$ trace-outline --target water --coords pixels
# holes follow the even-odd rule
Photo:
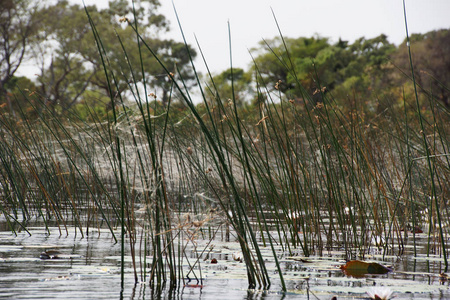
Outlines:
[[[450,299],[450,291],[449,282],[441,280],[439,276],[443,269],[443,260],[437,256],[420,255],[416,258],[412,258],[410,245],[405,255],[383,257],[381,253],[373,253],[365,259],[393,266],[394,272],[384,275],[369,275],[359,278],[344,275],[338,267],[346,262],[342,261],[343,253],[338,251],[323,253],[321,257],[315,256],[307,258],[288,257],[278,245],[277,250],[282,266],[288,292],[282,293],[275,266],[270,257],[270,247],[262,248],[263,255],[267,258],[266,266],[272,279],[272,285],[269,291],[247,290],[247,285],[245,264],[233,259],[233,254],[238,255],[239,248],[237,242],[225,242],[218,240],[209,245],[207,240],[198,239],[193,243],[188,242],[188,258],[184,258],[183,265],[186,274],[189,268],[188,259],[191,264],[195,261],[195,251],[200,252],[208,248],[208,259],[200,260],[202,283],[195,280],[182,282],[174,291],[164,290],[154,295],[148,284],[142,283],[134,284],[134,279],[130,256],[126,256],[126,272],[123,292],[121,291],[120,260],[120,245],[115,243],[111,233],[105,229],[99,230],[91,229],[89,237],[83,237],[72,227],[68,228],[69,234],[60,235],[58,228],[51,228],[51,235],[41,227],[29,227],[30,235],[23,231],[15,235],[4,229],[0,233],[0,299],[148,299],[155,298],[198,299],[330,299],[335,296],[339,299],[363,299],[368,297],[366,293],[370,288],[384,286],[391,290],[396,299]],[[59,259],[40,259],[40,254],[48,249],[58,250],[63,258]],[[217,264],[210,264],[212,258],[218,260]],[[138,258],[138,275],[141,272]],[[423,250],[424,245],[419,244],[418,248]],[[195,274],[201,276],[197,268]],[[423,241],[426,236],[422,234]]]

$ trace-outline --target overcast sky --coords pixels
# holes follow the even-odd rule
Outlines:
[[[323,37],[329,37],[333,43],[340,38],[351,42],[360,37],[372,38],[384,33],[389,37],[389,41],[399,45],[405,39],[405,28],[403,14],[403,0],[256,0],[173,0],[188,42],[195,46],[194,33],[198,39],[209,66],[215,73],[229,68],[228,20],[231,27],[233,63],[235,67],[246,68],[251,61],[248,49],[255,47],[262,38],[272,38],[278,35],[278,30],[271,12],[271,7],[275,14],[284,37],[310,37],[317,33]],[[408,23],[410,33],[424,33],[435,29],[450,28],[450,0],[406,0],[406,4]],[[175,16],[171,0],[160,0],[162,7],[160,11],[170,20],[172,29],[169,37],[181,41],[181,36]],[[87,5],[96,4],[102,7],[107,5],[108,0],[84,0]],[[200,70],[205,70],[199,59],[198,63]],[[82,4],[82,0],[71,0],[72,3],[78,3]]]

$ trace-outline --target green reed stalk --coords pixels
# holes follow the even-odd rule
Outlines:
[[[253,264],[252,259],[250,255],[246,237],[247,235],[246,231],[248,231],[251,239],[252,246],[256,249],[257,255],[260,255],[255,237],[249,225],[250,224],[247,216],[236,185],[233,177],[226,162],[225,156],[219,145],[209,130],[193,104],[188,93],[187,93],[174,81],[175,86],[197,120],[208,142],[208,146],[216,155],[214,158],[217,168],[223,170],[225,177],[228,181],[223,183],[230,187],[233,195],[237,210],[232,212],[234,212],[233,218],[231,219],[235,221],[235,228],[239,234],[238,233],[239,239],[244,256],[246,260],[250,286],[254,286],[257,280],[266,287],[268,278],[267,273],[254,273],[258,271]],[[168,75],[174,80],[173,77],[161,62],[157,56],[141,37],[139,37],[143,44],[147,48],[166,71]],[[209,117],[212,118],[211,112],[207,111]],[[260,257],[260,262],[263,266],[263,262]],[[217,130],[214,134],[218,134]]]
[[[125,219],[126,187],[124,179],[121,146],[121,142],[118,135],[115,131],[118,125],[118,120],[115,103],[114,94],[112,89],[110,75],[115,83],[116,81],[113,73],[108,74],[108,70],[107,65],[109,65],[105,50],[98,32],[97,33],[96,27],[86,7],[84,8],[88,17],[97,46],[106,78],[112,107],[114,132],[116,151],[119,175],[119,179],[117,186],[120,197],[120,211],[121,233],[121,238],[120,242],[121,248],[121,289],[123,292],[124,286],[124,269],[125,261],[124,263],[125,247]]]
[[[265,230],[268,235],[269,242],[272,250],[273,256],[279,275],[283,291],[286,291],[286,288],[281,269],[274,247],[272,239],[269,232],[269,228],[265,218],[263,209],[260,197],[258,195],[255,179],[253,178],[249,159],[250,151],[246,147],[246,143],[244,139],[243,131],[241,127],[241,123],[239,119],[234,89],[234,83],[232,58],[231,43],[231,32],[229,22],[228,25],[229,34],[230,54],[231,80],[232,91],[234,110],[235,118],[236,120],[237,134],[240,144],[242,148],[242,153],[244,162],[248,170],[247,174],[251,183],[252,188],[256,198],[256,202],[260,211],[262,215],[262,219]],[[259,260],[259,264],[264,273],[267,274],[264,261],[258,248],[257,242],[254,242],[255,250]],[[268,284],[269,286],[270,284],[269,278],[267,276]],[[243,210],[243,214],[246,214],[245,210]],[[256,210],[257,214],[258,217],[258,210]],[[260,221],[257,223],[261,224]]]
[[[442,250],[442,254],[444,259],[445,268],[444,272],[447,272],[448,268],[448,263],[446,251],[446,247],[445,238],[442,227],[441,216],[440,208],[436,192],[435,179],[435,170],[432,164],[431,160],[431,156],[426,134],[425,128],[423,123],[423,119],[417,91],[414,68],[412,59],[408,27],[406,13],[406,7],[405,0],[403,0],[403,4],[405,25],[406,37],[407,43],[408,53],[415,96],[418,117],[421,130],[422,134],[422,139],[426,155],[426,159],[431,179],[431,196],[435,203],[435,207],[437,216],[437,220],[439,228],[439,233]]]

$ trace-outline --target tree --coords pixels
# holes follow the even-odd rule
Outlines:
[[[196,51],[189,45],[186,46],[183,42],[177,42],[173,40],[163,40],[152,38],[146,38],[147,42],[167,69],[177,78],[183,81],[184,85],[189,88],[195,84],[195,76],[190,64],[190,58],[194,59],[196,56]],[[172,81],[164,69],[149,52],[144,50],[143,59],[145,70],[144,76],[149,84],[158,88],[162,95],[161,98],[163,106],[166,108],[171,90]],[[139,57],[137,48],[130,48],[128,51]],[[136,61],[134,66],[139,66],[140,61]]]
[[[374,91],[378,91],[390,85],[388,73],[392,71],[392,66],[389,65],[389,55],[395,50],[395,46],[388,42],[387,36],[381,35],[371,39],[360,38],[350,45],[346,41],[340,40],[334,44],[330,44],[328,39],[319,37],[290,39],[286,39],[287,53],[283,43],[278,39],[270,40],[271,47],[255,58],[257,72],[258,70],[266,85],[276,81],[281,80],[277,87],[281,92],[287,94],[289,98],[302,98],[304,90],[309,93],[314,102],[321,101],[321,94],[317,91],[332,91],[334,96],[335,100],[346,99],[348,94],[359,93],[362,99]],[[305,89],[302,90],[298,83]]]
[[[31,6],[32,0],[6,0],[8,5],[2,6],[2,51],[10,51],[2,56],[2,76],[1,89],[5,99],[8,95],[3,88],[26,56],[32,57],[39,70],[37,81],[38,92],[48,107],[54,111],[66,110],[83,100],[85,94],[88,90],[90,99],[95,93],[101,93],[109,98],[130,88],[130,82],[133,78],[140,84],[144,80],[153,87],[161,89],[163,102],[167,102],[171,83],[163,69],[149,51],[141,47],[142,53],[141,57],[136,34],[129,24],[137,25],[139,32],[172,73],[183,78],[188,85],[193,83],[193,74],[187,66],[190,58],[183,43],[158,38],[160,32],[168,30],[168,24],[164,16],[156,13],[160,4],[158,0],[141,0],[133,7],[125,0],[109,1],[109,8],[99,9],[95,6],[88,6],[87,10],[101,36],[103,48],[108,59],[108,69],[116,75],[116,81],[111,92],[104,75],[103,66],[89,21],[84,8],[78,5],[71,5],[67,0],[61,0],[51,5]],[[119,18],[127,17],[130,23],[120,23]],[[196,56],[195,51],[189,47],[192,59]],[[122,44],[128,54],[129,62],[126,60]],[[11,41],[16,41],[17,46],[11,47]],[[10,34],[16,30],[14,40]]]
[[[450,109],[450,58],[448,54],[450,51],[450,30],[446,29],[444,30],[433,31],[423,34],[413,34],[410,38],[411,44],[412,60],[415,72],[416,81],[422,89],[436,97],[443,104]],[[405,40],[398,48],[398,49],[393,55],[392,59],[394,63],[407,74],[410,74],[409,58]],[[401,78],[399,83],[403,83],[408,80],[406,76],[398,76]]]
[[[233,89],[234,89],[234,99],[236,102],[237,107],[243,107],[245,103],[251,96],[253,90],[252,87],[252,77],[250,72],[246,72],[240,68],[236,68],[232,70],[228,69],[224,71],[218,75],[213,76],[211,80],[209,80],[208,85],[210,91],[213,97],[217,100],[221,100],[225,105],[229,100],[229,99],[233,100]],[[232,90],[232,83],[234,85]]]
[[[259,53],[255,59],[255,68],[258,75],[264,81],[263,85],[274,85],[279,82],[277,86],[280,92],[293,94],[298,96],[301,94],[300,89],[297,83],[297,79],[303,80],[309,80],[309,77],[301,74],[300,78],[295,78],[293,72],[293,64],[296,66],[312,66],[312,59],[316,57],[317,53],[321,50],[329,47],[328,39],[317,36],[309,38],[300,37],[296,39],[290,38],[285,38],[286,47],[281,39],[277,37],[271,40],[260,42],[260,49],[252,49],[253,52]]]
[[[142,57],[145,74],[141,73],[139,48],[134,30],[126,24],[120,24],[118,20],[125,15],[134,25],[134,16],[138,23],[140,34],[147,38],[150,44],[158,44],[158,51],[180,54],[180,50],[172,51],[179,45],[172,41],[165,41],[154,38],[160,30],[167,30],[167,23],[162,15],[157,14],[156,11],[160,4],[157,0],[140,1],[140,6],[133,8],[124,0],[110,1],[108,8],[100,10],[93,6],[87,7],[88,12],[101,36],[102,45],[109,62],[109,67],[116,76],[116,85],[113,84],[114,91],[110,91],[103,72],[103,67],[93,34],[84,9],[77,5],[71,5],[66,1],[59,1],[56,5],[45,8],[40,12],[45,18],[40,31],[40,38],[43,42],[34,48],[35,55],[39,60],[41,72],[39,79],[42,94],[49,105],[54,108],[60,106],[64,109],[68,109],[80,100],[87,89],[102,91],[110,97],[127,89],[132,78],[141,81],[152,72],[162,72],[157,67],[157,62],[149,53],[144,51]],[[171,55],[169,59],[163,60],[170,64],[176,63],[186,64],[186,60],[178,55]],[[156,80],[152,78],[149,82],[166,88],[167,81],[161,80]],[[121,41],[130,60],[131,70],[125,57],[120,41]]]
[[[4,86],[10,101],[8,102],[1,103],[0,106],[8,106],[6,109],[13,113],[13,117],[19,111],[21,115],[25,115],[31,117],[34,113],[32,106],[37,104],[28,96],[36,90],[35,83],[30,80],[29,78],[21,76],[19,77],[13,75]]]
[[[37,1],[25,0],[1,0],[0,5],[0,96],[0,103],[7,103],[10,110],[13,115],[15,114],[12,103],[11,95],[7,91],[13,87],[11,81],[19,67],[27,58],[27,51],[31,44],[37,40],[34,39],[38,25],[41,20],[37,13],[39,6]]]

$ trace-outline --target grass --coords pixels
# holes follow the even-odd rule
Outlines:
[[[345,108],[338,104],[331,93],[324,93],[318,77],[320,102],[303,90],[303,97],[294,101],[276,89],[277,82],[266,82],[255,63],[256,95],[261,101],[256,105],[239,109],[233,95],[220,95],[210,74],[211,85],[204,86],[192,63],[202,103],[198,104],[182,79],[165,69],[172,82],[172,93],[167,107],[161,107],[149,93],[146,82],[138,83],[132,77],[128,92],[111,98],[111,110],[106,119],[91,112],[93,122],[84,122],[69,112],[63,119],[46,107],[40,95],[24,93],[39,114],[31,120],[24,111],[20,120],[13,119],[6,111],[1,111],[0,148],[1,213],[13,232],[19,226],[26,229],[27,222],[37,217],[45,221],[56,220],[62,235],[69,225],[77,226],[80,235],[88,235],[91,227],[121,228],[121,237],[114,237],[122,244],[122,277],[126,242],[130,243],[136,280],[149,280],[155,290],[176,286],[188,278],[201,281],[201,259],[209,250],[196,248],[195,238],[214,240],[220,228],[227,228],[226,239],[233,235],[240,244],[247,271],[249,288],[269,288],[271,283],[260,248],[270,246],[284,290],[283,272],[274,245],[279,244],[291,255],[300,252],[307,256],[343,249],[346,259],[363,258],[376,247],[386,254],[401,254],[411,237],[415,248],[416,226],[429,233],[428,253],[444,256],[446,272],[450,215],[447,206],[449,191],[449,129],[450,113],[429,94],[424,98],[416,94],[414,102],[404,97],[402,106],[380,100],[385,109],[370,119],[357,98]],[[112,96],[118,77],[112,71],[100,36],[91,20],[92,27]],[[149,51],[161,63],[157,56],[139,33],[138,24],[133,23],[140,52]],[[289,54],[287,58],[277,57],[292,78],[297,78]],[[132,74],[146,73],[141,59],[140,65],[127,64]],[[176,100],[184,105],[182,116],[173,113]],[[194,259],[185,252],[188,243],[196,249]],[[190,270],[181,269],[183,260],[189,261]],[[118,37],[118,42],[127,56],[127,50]],[[189,213],[189,218],[182,218],[183,213]]]

